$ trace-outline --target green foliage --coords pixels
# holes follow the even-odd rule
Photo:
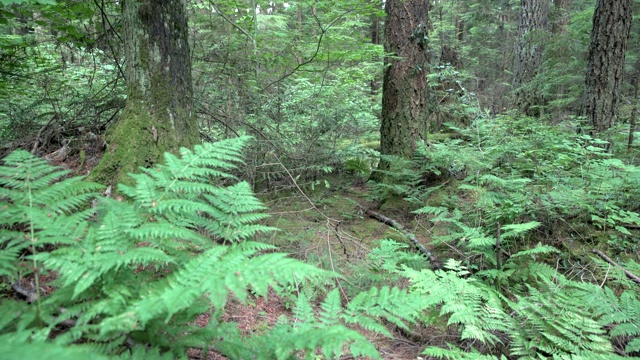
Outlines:
[[[15,151],[4,159],[4,165],[0,166],[0,210],[0,240],[3,245],[0,251],[0,276],[10,276],[14,274],[27,275],[38,269],[38,262],[33,258],[32,265],[28,265],[22,255],[28,249],[34,256],[41,247],[53,245],[66,245],[74,243],[87,228],[81,224],[86,222],[94,211],[85,209],[87,202],[96,196],[96,191],[100,189],[101,185],[82,182],[80,178],[65,178],[70,171],[52,167],[44,160],[34,157],[26,151]]]
[[[97,137],[107,121],[112,120],[124,105],[125,93],[124,81],[117,81],[122,72],[118,67],[119,57],[117,53],[118,45],[110,43],[109,35],[98,20],[99,13],[95,5],[89,2],[22,1],[12,6],[0,5],[0,97],[0,141],[8,146],[2,155],[24,143],[35,149],[43,148],[48,152],[65,144],[78,148],[89,142],[98,142]],[[112,4],[103,5],[105,11],[111,11]],[[109,24],[110,31],[117,29]]]
[[[415,322],[420,312],[419,298],[402,290],[384,287],[380,289],[375,288],[359,294],[346,305],[342,306],[338,289],[329,292],[316,312],[304,295],[299,296],[294,311],[293,319],[281,318],[272,331],[265,335],[256,335],[245,339],[245,347],[252,349],[245,354],[260,353],[260,359],[295,359],[294,350],[301,350],[304,359],[314,359],[316,349],[320,349],[326,358],[334,358],[343,353],[345,345],[353,356],[364,356],[376,359],[382,359],[373,345],[361,334],[348,326],[357,325],[369,331],[391,336],[389,332],[377,319],[382,318],[402,328],[407,328],[405,321]],[[239,353],[236,358],[247,358]],[[398,317],[399,312],[402,316]]]
[[[379,255],[403,250],[401,245],[386,241],[373,252],[375,276],[392,279],[409,278],[412,292],[421,294],[428,314],[423,321],[450,334],[455,333],[458,340],[425,349],[425,354],[438,358],[456,359],[507,358],[601,359],[620,358],[616,354],[637,355],[638,338],[637,311],[638,287],[605,263],[591,277],[596,283],[563,275],[578,270],[567,267],[574,260],[557,248],[558,242],[552,239],[572,237],[582,246],[591,242],[626,259],[637,256],[638,187],[640,180],[636,163],[603,150],[605,143],[598,139],[574,133],[572,123],[554,128],[530,118],[499,117],[495,119],[479,119],[468,129],[456,128],[460,138],[419,145],[416,157],[390,169],[386,175],[390,183],[376,186],[379,196],[400,195],[419,208],[414,211],[421,221],[428,221],[432,230],[430,243],[460,260],[448,260],[444,270],[412,269],[410,264],[400,265],[402,256]],[[624,264],[633,272],[639,269],[632,260]],[[597,278],[599,274],[613,280],[611,285]],[[590,256],[573,249],[572,256]]]
[[[276,252],[272,246],[251,241],[255,234],[275,230],[257,223],[267,215],[260,213],[264,208],[245,182],[240,182],[231,174],[241,161],[241,152],[248,138],[243,137],[197,146],[193,151],[181,148],[180,157],[166,153],[165,164],[131,175],[136,183],[132,186],[120,186],[119,191],[126,196],[125,201],[99,197],[96,192],[102,186],[75,178],[61,180],[67,173],[24,151],[18,151],[5,158],[0,173],[0,200],[2,235],[0,263],[1,274],[17,285],[27,277],[35,279],[36,307],[14,299],[5,299],[0,306],[0,348],[17,355],[30,350],[30,356],[49,356],[53,358],[83,358],[90,352],[97,357],[120,356],[124,359],[183,357],[188,348],[213,348],[232,358],[280,359],[313,358],[318,349],[328,357],[340,356],[345,350],[356,356],[380,357],[374,346],[351,326],[357,325],[370,331],[391,335],[378,319],[383,318],[400,327],[417,320],[420,308],[416,297],[396,288],[374,288],[358,295],[343,307],[338,290],[329,291],[317,314],[303,293],[298,296],[292,319],[283,317],[275,327],[264,334],[243,338],[235,324],[220,322],[228,300],[232,297],[244,302],[251,296],[266,297],[270,288],[278,292],[314,279],[326,279],[335,275]],[[43,297],[38,279],[45,275],[53,279],[54,291]],[[194,325],[195,317],[206,312],[212,316],[206,328]],[[90,200],[97,197],[93,207],[87,207]]]
[[[431,325],[441,325],[440,318],[445,318],[448,331],[458,331],[461,345],[448,344],[446,348],[431,346],[423,353],[437,358],[456,359],[498,359],[508,355],[527,360],[549,355],[555,359],[574,358],[596,359],[615,358],[614,345],[624,344],[626,353],[636,352],[640,334],[638,330],[638,292],[635,287],[619,295],[607,287],[568,279],[554,269],[539,262],[523,261],[516,266],[506,266],[505,279],[525,285],[499,289],[489,286],[483,279],[487,272],[472,274],[459,261],[449,260],[443,270],[434,271],[427,269],[418,271],[405,266],[395,267],[392,263],[384,267],[387,271],[408,278],[411,283],[411,293],[421,295],[421,304],[430,314],[422,320]],[[525,254],[548,253],[548,249],[540,249]],[[529,277],[521,277],[528,271]]]
[[[374,158],[365,142],[378,142],[378,116],[380,112],[379,90],[382,78],[383,45],[370,43],[369,35],[370,21],[374,15],[381,16],[382,8],[373,2],[349,1],[289,1],[285,5],[273,3],[252,4],[237,1],[195,2],[190,4],[206,11],[194,11],[190,21],[199,30],[194,33],[194,82],[196,98],[196,109],[206,120],[204,132],[216,138],[223,138],[232,134],[250,134],[257,139],[248,153],[247,173],[251,183],[259,188],[278,189],[284,186],[292,186],[288,171],[300,184],[309,183],[338,168],[349,158],[365,158],[364,162],[348,170],[364,174],[370,170],[369,158]]]
[[[633,254],[638,247],[634,228],[638,226],[639,218],[637,205],[640,200],[640,168],[633,163],[604,151],[602,140],[585,135],[572,132],[573,125],[568,123],[562,127],[552,127],[530,118],[499,117],[495,119],[479,119],[468,129],[457,129],[464,140],[454,139],[420,145],[413,160],[394,160],[395,165],[385,175],[389,183],[373,185],[379,199],[400,195],[416,206],[416,212],[442,229],[432,241],[436,244],[448,243],[481,256],[472,258],[479,264],[466,264],[473,269],[483,269],[488,265],[497,265],[493,247],[500,236],[501,246],[505,253],[513,254],[530,246],[536,234],[561,235],[566,231],[583,238],[601,242],[615,251]],[[450,184],[447,195],[442,195],[443,184]],[[584,227],[585,223],[592,223],[595,227]]]

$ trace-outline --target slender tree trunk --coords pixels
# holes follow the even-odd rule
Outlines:
[[[519,28],[519,35],[516,42],[516,55],[514,65],[514,70],[513,87],[515,91],[514,105],[527,115],[535,116],[540,115],[540,107],[543,103],[539,89],[530,83],[538,73],[543,60],[544,42],[544,33],[547,28],[549,8],[549,0],[521,0]]]
[[[635,79],[634,86],[633,107],[632,112],[630,116],[629,123],[630,126],[628,139],[627,150],[631,150],[634,142],[634,136],[636,125],[637,116],[638,108],[638,96],[640,85],[640,75],[637,75]]]
[[[387,0],[385,6],[387,17],[385,23],[384,47],[386,56],[384,62],[384,72],[381,129],[381,154],[410,157],[414,151],[417,140],[427,134],[421,134],[421,130],[425,128],[427,116],[427,75],[429,59],[428,50],[428,18],[429,2],[424,0]],[[389,167],[388,163],[381,161],[380,166],[381,171]]]
[[[551,32],[554,34],[559,34],[566,33],[567,29],[567,26],[569,22],[571,6],[572,6],[573,0],[554,0],[554,12],[553,20],[551,26]]]
[[[375,45],[381,45],[381,17],[374,13],[371,17],[371,27],[370,31],[371,39],[371,43]],[[377,95],[380,87],[381,80],[380,73],[377,73],[370,81],[370,93],[375,100],[375,95]],[[373,60],[378,61],[379,59],[376,55]],[[375,0],[382,7],[382,3]]]
[[[180,147],[191,147],[199,141],[198,126],[192,114],[192,105],[193,99],[190,58],[189,53],[186,0],[124,0],[122,8],[124,30],[127,89],[127,102],[120,119],[107,132],[108,148],[101,162],[91,175],[93,179],[109,185],[118,182],[129,183],[127,172],[137,172],[139,167],[149,168],[162,160],[163,153],[167,151],[176,153]]]
[[[632,17],[632,0],[598,0],[596,6],[593,19],[593,25],[589,50],[585,97],[583,107],[583,113],[592,125],[595,133],[599,133],[608,130],[617,120],[620,94],[620,87],[623,78],[625,53],[630,32]]]

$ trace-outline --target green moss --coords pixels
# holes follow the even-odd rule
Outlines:
[[[107,140],[109,145],[100,163],[90,175],[88,179],[107,185],[114,185],[118,183],[131,184],[132,180],[127,174],[133,172],[138,172],[139,167],[149,168],[161,161],[165,151],[177,149],[178,145],[175,141],[175,136],[167,136],[170,131],[166,126],[162,126],[157,117],[151,117],[143,101],[134,103],[130,101],[124,111],[121,118],[107,133]]]
[[[84,150],[80,150],[79,158],[79,162],[78,169],[81,170],[82,170],[86,162],[86,153]]]

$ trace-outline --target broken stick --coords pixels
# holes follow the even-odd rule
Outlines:
[[[402,225],[396,221],[372,210],[367,209],[363,209],[365,214],[372,218],[377,220],[399,231],[400,232],[413,243],[415,247],[423,253],[429,260],[434,270],[439,269],[442,267],[433,253],[420,243],[414,235],[406,231]]]
[[[628,278],[634,282],[640,285],[640,277],[637,276],[621,266],[615,262],[606,255],[600,251],[596,249],[595,249],[591,251],[601,258],[605,261],[612,265],[613,265],[621,269]]]

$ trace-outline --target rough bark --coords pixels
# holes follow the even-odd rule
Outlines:
[[[542,97],[538,88],[531,83],[537,74],[543,61],[544,41],[544,34],[547,29],[549,6],[549,0],[521,0],[519,28],[519,35],[516,41],[516,53],[514,67],[513,89],[515,90],[514,104],[519,110],[528,115],[532,116],[536,116],[540,114],[540,105],[542,105]]]
[[[420,132],[425,127],[427,116],[427,75],[429,58],[428,49],[428,18],[429,2],[424,0],[387,0],[385,6],[387,17],[385,23],[384,48],[387,55],[384,60],[385,68],[384,72],[381,129],[381,154],[408,157],[414,152],[416,141],[420,138],[426,136]],[[389,166],[385,161],[381,161],[379,168],[384,169]]]
[[[198,127],[192,112],[193,97],[190,58],[189,54],[186,0],[124,0],[122,7],[124,29],[126,74],[127,82],[127,102],[120,119],[107,132],[108,148],[101,162],[89,177],[104,184],[129,183],[126,173],[137,172],[139,167],[149,168],[161,161],[164,152],[177,152],[180,147],[191,147],[199,141]]]
[[[605,131],[611,127],[617,119],[621,84],[623,79],[625,54],[631,26],[632,14],[632,0],[598,0],[594,14],[586,78],[586,89],[583,107],[583,113],[592,125],[595,133],[599,133]]]

